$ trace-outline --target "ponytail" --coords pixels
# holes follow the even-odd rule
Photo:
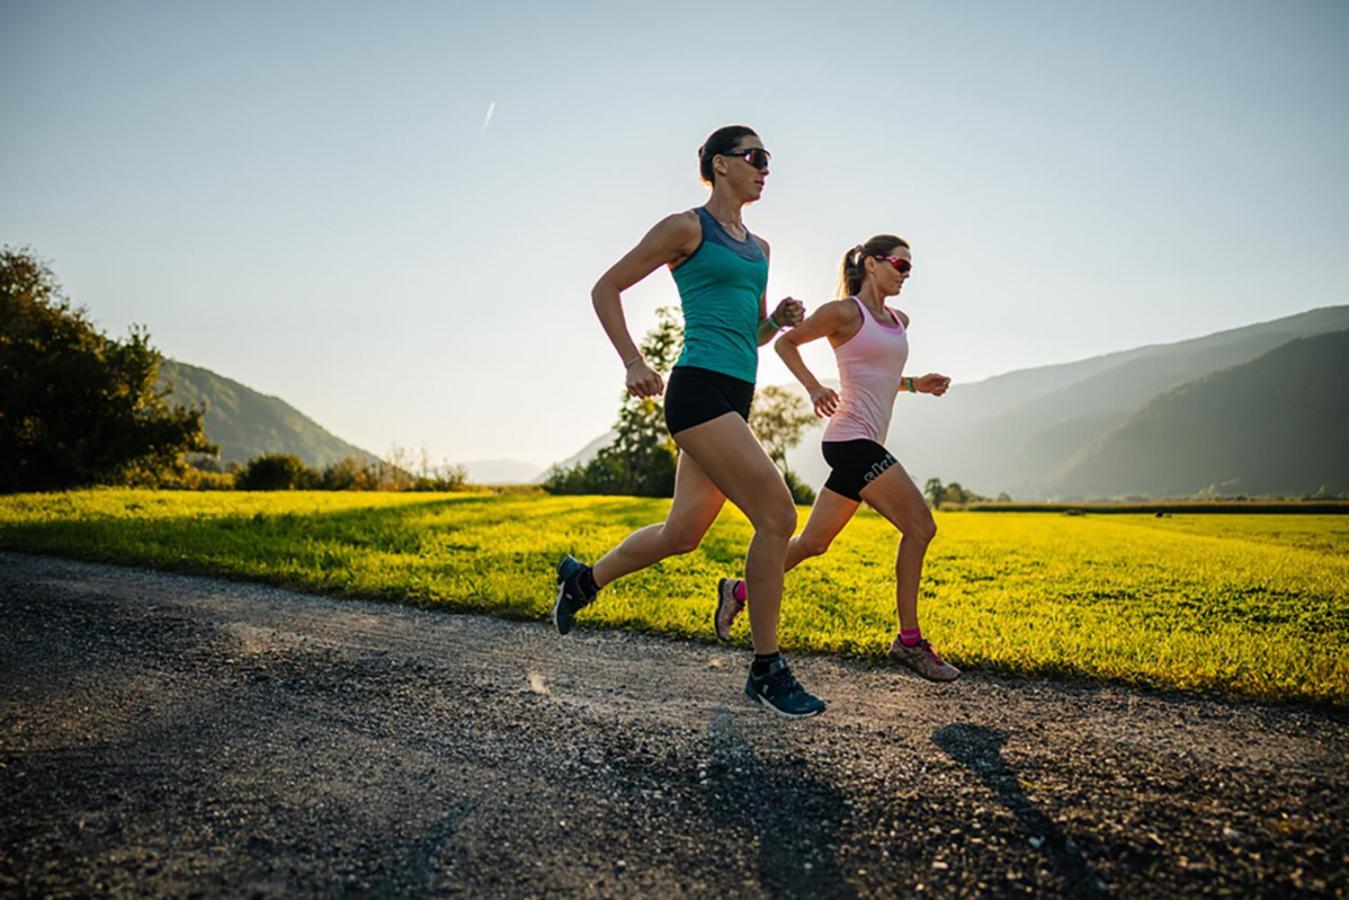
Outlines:
[[[857,295],[866,277],[865,258],[891,255],[898,248],[910,249],[906,240],[894,235],[883,234],[871,237],[866,243],[857,245],[846,252],[841,262],[838,292],[839,299]]]

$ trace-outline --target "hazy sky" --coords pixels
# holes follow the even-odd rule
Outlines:
[[[342,437],[379,453],[396,443],[454,461],[503,456],[544,464],[571,454],[614,421],[623,372],[588,303],[592,282],[663,215],[704,203],[694,150],[720,124],[749,123],[775,155],[766,191],[745,220],[773,245],[769,301],[791,293],[812,305],[832,297],[842,251],[880,230],[906,235],[914,246],[915,272],[898,304],[912,316],[910,372],[942,371],[959,382],[1150,343],[1169,342],[1349,299],[1349,3],[1122,3],[613,4],[0,2],[0,243],[34,248],[109,333],[143,322],[161,351],[282,397]],[[636,337],[654,323],[654,308],[678,301],[670,274],[660,270],[624,297]],[[759,381],[782,384],[792,377],[765,347]],[[820,343],[806,358],[823,375],[833,375],[832,354]]]

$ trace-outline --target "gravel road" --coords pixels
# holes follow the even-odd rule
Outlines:
[[[583,629],[561,639],[546,625],[307,595],[252,585],[0,552],[0,894],[363,895],[367,894],[804,896],[1013,894],[1095,896],[1346,894],[1349,719],[1345,714],[970,673],[952,685],[930,685],[900,670],[825,657],[796,657],[793,668],[831,707],[815,720],[783,721],[742,698],[747,651]]]

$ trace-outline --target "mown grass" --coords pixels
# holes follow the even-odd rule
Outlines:
[[[1349,707],[1349,518],[1330,515],[1087,515],[938,512],[939,533],[929,553],[920,608],[925,632],[950,660],[965,667],[1075,677],[1244,697]],[[636,527],[663,519],[669,501],[630,498],[338,493],[200,493],[101,490],[62,494],[0,496],[0,547],[256,580],[299,588],[543,619],[551,608],[553,565],[564,551],[591,561]],[[864,510],[826,554],[789,574],[780,630],[784,648],[882,657],[894,630],[893,564],[897,535],[884,519]],[[582,623],[710,640],[711,593],[718,576],[738,574],[751,530],[742,515],[728,507],[699,550],[623,579],[582,615]]]

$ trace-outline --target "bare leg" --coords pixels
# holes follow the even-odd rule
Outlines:
[[[757,655],[777,652],[777,623],[781,600],[784,566],[788,543],[796,526],[796,510],[782,476],[762,448],[744,420],[734,413],[728,413],[715,419],[683,430],[674,436],[681,449],[696,461],[711,480],[750,520],[755,530],[747,555],[745,567],[753,645]]]
[[[696,548],[724,505],[726,497],[708,477],[696,461],[687,454],[680,453],[671,510],[664,522],[643,527],[632,533],[594,565],[591,574],[597,586],[604,586],[623,576],[651,565],[672,555],[687,553]]]
[[[936,525],[920,491],[900,464],[896,463],[860,491],[862,498],[901,531],[901,538],[896,561],[897,611],[901,631],[919,628],[917,605],[922,566],[927,547],[936,534]]]
[[[789,542],[784,571],[790,571],[806,559],[824,554],[837,536],[851,519],[860,505],[857,501],[852,500],[827,488],[820,489],[804,529]]]

